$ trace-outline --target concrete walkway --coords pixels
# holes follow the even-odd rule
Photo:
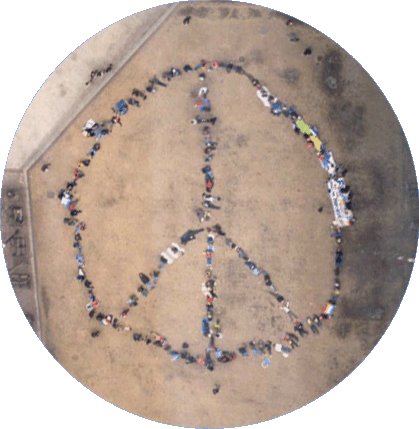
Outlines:
[[[62,62],[46,81],[34,98],[23,118],[15,136],[6,165],[6,172],[28,169],[83,109],[106,85],[118,72],[138,49],[143,45],[159,26],[173,11],[177,7],[177,3],[150,9],[124,19],[107,28],[88,40]],[[91,70],[106,68],[110,63],[114,64],[111,72],[96,80],[90,85],[86,86],[85,82],[89,80]]]

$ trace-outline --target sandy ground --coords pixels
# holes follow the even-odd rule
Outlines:
[[[414,180],[411,158],[398,122],[382,95],[364,71],[343,52],[335,44],[310,28],[296,25],[302,43],[295,45],[288,42],[284,16],[245,6],[211,5],[206,13],[187,4],[179,10],[88,107],[33,170],[30,177],[45,344],[58,361],[84,385],[116,405],[153,420],[192,427],[234,426],[262,421],[289,412],[327,392],[358,365],[379,339],[399,306],[410,272],[392,262],[399,253],[416,247],[415,208],[406,185]],[[264,81],[284,102],[293,104],[310,123],[316,124],[339,160],[344,160],[350,170],[348,180],[356,194],[358,225],[345,236],[347,255],[341,304],[335,319],[327,326],[320,339],[309,337],[301,348],[286,361],[277,355],[269,369],[263,372],[256,358],[241,359],[210,374],[198,367],[190,368],[169,362],[165,354],[139,346],[139,354],[128,335],[105,332],[92,346],[89,330],[93,325],[86,320],[84,295],[75,281],[70,230],[62,225],[62,207],[45,196],[49,190],[57,191],[71,175],[74,164],[91,144],[79,136],[80,127],[90,115],[100,120],[109,115],[109,107],[154,72],[185,61],[195,62],[202,57],[224,59],[244,57],[243,66]],[[320,166],[284,120],[271,117],[258,101],[245,78],[220,72],[209,75],[208,84],[215,113],[219,118],[215,131],[220,146],[213,164],[216,177],[215,194],[223,196],[223,209],[216,218],[256,261],[268,269],[299,315],[319,310],[330,293],[333,244],[328,236],[331,212]],[[115,314],[135,286],[137,273],[153,265],[159,251],[196,221],[192,212],[202,191],[201,152],[198,130],[188,124],[194,112],[192,95],[200,83],[195,76],[183,76],[159,92],[137,112],[130,110],[121,127],[103,141],[103,147],[77,190],[89,230],[83,243],[87,257],[87,267],[100,297]],[[198,328],[203,306],[199,287],[203,270],[203,240],[188,244],[186,255],[161,277],[161,286],[132,316],[132,324],[142,329],[152,327],[165,333],[175,345],[187,339],[195,351],[204,347]],[[217,245],[214,266],[221,280],[219,310],[225,324],[224,348],[236,348],[242,340],[257,337],[274,339],[278,325],[282,332],[287,324],[250,273],[223,246]],[[191,39],[192,25],[186,28],[179,23],[186,13],[199,23],[199,32]],[[315,54],[308,58],[301,56],[303,41],[309,39]],[[323,85],[326,77],[333,74],[339,89],[332,91]],[[210,388],[215,381],[223,385],[223,396],[213,396]],[[40,173],[39,166],[46,160],[54,165],[47,176]],[[236,8],[241,19],[226,21]],[[316,211],[319,205],[327,207],[321,215]],[[271,314],[279,317],[272,327]]]

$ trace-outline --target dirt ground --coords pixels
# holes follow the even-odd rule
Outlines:
[[[42,326],[46,347],[67,371],[88,388],[119,407],[155,421],[189,427],[230,427],[260,422],[282,415],[309,403],[338,384],[366,357],[385,331],[398,308],[410,275],[409,266],[393,264],[398,254],[415,254],[419,216],[413,164],[402,130],[384,96],[364,70],[336,44],[313,29],[297,22],[293,28],[301,42],[291,44],[285,15],[254,6],[232,4],[184,5],[171,17],[72,124],[29,173]],[[87,319],[85,293],[76,281],[72,231],[61,222],[65,212],[56,199],[47,199],[48,191],[57,192],[71,177],[75,165],[93,143],[81,136],[80,130],[87,118],[106,119],[111,114],[110,107],[154,74],[170,67],[197,62],[202,58],[236,61],[266,84],[283,101],[300,111],[309,124],[315,124],[338,160],[348,165],[348,181],[355,195],[354,208],[359,222],[345,234],[345,264],[342,274],[342,293],[336,315],[324,328],[319,338],[310,335],[287,360],[276,354],[268,370],[263,370],[257,357],[239,358],[231,364],[217,366],[214,372],[170,360],[164,352],[133,343],[130,333],[117,333],[108,328],[94,341],[89,334],[98,324]],[[329,296],[333,278],[333,242],[330,238],[331,207],[325,184],[326,177],[313,153],[309,151],[284,118],[274,118],[263,107],[246,78],[219,70],[208,75],[207,84],[217,123],[213,131],[219,145],[212,165],[216,178],[214,194],[222,196],[222,209],[213,216],[255,261],[271,273],[275,285],[290,300],[293,310],[302,317],[319,311]],[[152,269],[160,251],[197,223],[193,210],[197,207],[203,188],[201,135],[189,122],[196,112],[193,105],[200,82],[195,74],[177,78],[123,118],[123,126],[103,139],[101,148],[76,190],[88,229],[83,236],[86,270],[106,311],[117,315],[138,284],[138,272]],[[159,288],[130,313],[128,320],[139,331],[158,330],[177,348],[186,340],[192,352],[202,353],[206,344],[199,331],[205,307],[200,289],[205,265],[203,236],[186,246],[186,255],[162,273]],[[214,270],[220,279],[219,296],[215,309],[222,319],[224,334],[220,347],[233,350],[249,339],[279,339],[290,324],[254,276],[221,244],[215,243]],[[43,162],[52,162],[51,171],[46,175],[39,170]],[[222,385],[222,395],[211,394],[214,382]],[[188,27],[180,24],[186,14],[194,17]],[[309,44],[314,51],[310,57],[301,54]]]

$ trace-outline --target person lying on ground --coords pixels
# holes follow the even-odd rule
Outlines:
[[[77,180],[75,179],[71,180],[73,181],[67,182],[66,187],[66,192],[71,192],[74,187],[77,186]]]
[[[227,238],[226,237],[225,242],[226,245],[234,250],[237,246],[232,240],[233,239]]]
[[[335,268],[341,268],[343,264],[343,252],[341,250],[337,250],[335,254]]]
[[[138,333],[134,333],[133,336],[133,340],[137,342],[139,342],[143,340],[143,338],[142,334]]]
[[[92,158],[94,157],[97,152],[98,151],[99,151],[101,147],[100,143],[95,143],[92,148],[88,153],[87,155],[91,157]]]
[[[236,249],[235,249],[239,257],[240,258],[245,260],[246,261],[250,260],[249,259],[247,255],[244,250],[240,247],[236,247]]]
[[[209,202],[205,201],[202,204],[204,208],[211,209],[216,209],[218,210],[222,208],[219,206],[217,206]]]
[[[199,208],[196,210],[196,214],[198,218],[198,219],[200,222],[201,223],[205,221],[209,221],[211,217],[210,212],[208,211],[204,211],[203,209]]]
[[[208,318],[204,318],[203,320],[202,318],[201,329],[203,336],[208,337],[212,334],[211,333],[209,325],[209,320]]]
[[[276,294],[278,293],[269,292],[281,305],[284,301],[285,299],[282,295]]]
[[[160,262],[158,268],[161,269],[166,265],[167,265],[168,261],[164,256],[160,256]],[[183,242],[182,244],[184,244]]]
[[[129,104],[136,107],[140,107],[140,105],[139,101],[134,98],[130,97],[128,100],[128,104]]]
[[[210,127],[206,125],[202,129],[202,134],[206,140],[211,140],[211,132]]]
[[[181,70],[173,67],[172,66],[171,71],[172,77],[180,76],[182,74]]]
[[[243,356],[248,357],[249,355],[247,351],[245,346],[243,346],[238,349],[239,353]]]
[[[82,247],[78,242],[74,242],[73,245],[74,248],[78,249],[79,253],[83,252],[82,251]]]
[[[269,273],[262,269],[260,269],[260,274],[263,278],[263,283],[268,287],[272,285],[272,282]]]
[[[256,345],[256,342],[254,341],[250,341],[249,344],[250,347],[253,353],[253,354],[257,356],[261,354],[259,350]]]
[[[137,291],[143,295],[145,297],[147,297],[148,293],[147,288],[146,290],[143,286],[139,286],[137,289]]]
[[[213,125],[215,125],[215,123],[217,119],[217,117],[208,118],[204,118],[200,116],[197,115],[192,121],[191,119],[191,124],[194,125],[204,123],[209,123]]]
[[[172,357],[172,361],[176,360],[180,357],[180,353],[176,351],[173,351],[173,350],[169,352],[170,356]]]
[[[41,171],[45,173],[49,171],[49,167],[51,166],[51,163],[46,163],[41,167]]]
[[[288,331],[287,335],[298,343],[299,341],[299,337],[296,335],[292,333],[289,333]]]
[[[294,330],[299,333],[302,338],[304,335],[308,335],[308,333],[304,328],[303,324],[297,320],[294,325]]]
[[[222,337],[222,333],[220,324],[220,320],[218,318],[214,325],[215,331],[215,336],[217,339],[221,339]]]
[[[204,228],[196,230],[189,230],[183,234],[180,238],[181,238],[181,243],[184,245],[188,243],[190,241],[192,241],[196,239],[196,235],[201,232],[204,231]]]
[[[79,282],[83,282],[85,279],[85,274],[82,268],[80,267],[79,266],[78,271],[77,279]]]
[[[207,65],[207,61],[205,60],[201,60],[199,64],[196,65],[194,69],[195,71],[200,70],[206,70]]]
[[[289,301],[282,301],[282,306],[281,304],[280,310],[284,311],[290,318],[291,322],[292,321],[297,319],[297,317],[289,308]]]
[[[96,320],[100,322],[105,318],[105,315],[103,313],[99,312],[96,316]]]
[[[155,332],[153,330],[150,334],[150,335],[154,341],[157,341],[163,345],[166,343],[166,338]]]
[[[84,222],[80,222],[75,231],[76,234],[86,230],[86,224]]]
[[[127,302],[127,303],[130,307],[137,306],[138,304],[138,297],[136,295],[132,294],[129,298]]]
[[[122,126],[121,118],[117,115],[116,115],[111,118],[111,122],[114,124],[120,124],[118,125]]]
[[[85,176],[84,172],[81,170],[77,168],[74,171],[75,180],[81,179],[81,178]]]
[[[147,96],[141,91],[136,88],[134,88],[132,92],[132,96],[138,97],[139,96],[144,100],[148,99],[147,98]]]
[[[211,356],[209,352],[206,352],[205,360],[205,364],[206,368],[210,371],[213,371],[214,369],[213,362],[211,358]]]
[[[238,65],[234,65],[232,69],[237,73],[242,75],[243,74],[245,73],[242,67]]]
[[[214,180],[212,179],[207,175],[205,177],[205,181],[206,191],[207,193],[211,192],[212,189],[214,185]]]
[[[197,362],[197,359],[193,356],[189,355],[186,359],[186,362],[184,363],[188,364],[192,364]]]
[[[167,83],[166,85],[165,83],[160,81],[157,77],[158,76],[154,76],[153,78],[148,81],[153,85],[156,84],[163,87],[167,87]]]
[[[203,283],[201,287],[201,290],[204,295],[204,296],[208,297],[212,297],[212,294],[210,288],[209,289],[206,285],[206,283]]]
[[[331,237],[334,238],[335,238],[337,244],[341,244],[343,239],[343,234],[342,232],[338,230],[331,234]]]
[[[212,231],[219,235],[219,236],[223,236],[227,235],[225,233],[222,229],[222,227],[218,224],[216,224],[211,227],[211,231]]]
[[[156,89],[154,85],[149,85],[146,87],[146,91],[150,93],[152,93],[156,92]]]
[[[120,313],[120,318],[124,318],[127,317],[129,310],[127,307],[126,309],[122,309],[124,310]]]
[[[211,179],[214,179],[214,175],[212,169],[210,165],[205,165],[207,166],[203,167],[201,171],[207,176]]]
[[[177,259],[179,256],[184,254],[185,252],[185,250],[179,247],[176,243],[172,243],[172,246],[166,250],[166,251],[172,258]]]
[[[214,154],[208,154],[210,155],[206,155],[204,158],[204,162],[211,162],[214,156]]]
[[[78,165],[78,168],[87,167],[89,166],[91,161],[88,159],[83,159],[85,160],[81,160]]]
[[[286,334],[283,340],[284,341],[286,341],[291,347],[293,349],[297,347],[299,347],[298,343],[293,339]]]
[[[294,132],[298,135],[302,132],[301,131],[296,122],[294,121],[293,120],[292,124]]]
[[[312,317],[313,323],[319,328],[323,327],[322,326],[322,323],[318,315],[314,314]]]
[[[170,82],[172,77],[172,75],[170,71],[166,71],[162,73],[162,78],[165,79]]]
[[[144,339],[146,345],[150,345],[152,342],[151,338],[147,335],[146,335]]]
[[[282,353],[283,357],[288,357],[289,353],[293,350],[279,343],[276,344],[275,345],[275,350]]]
[[[345,177],[348,171],[343,165],[344,164],[340,164],[336,166],[335,171],[337,173],[341,176],[339,177]]]
[[[203,193],[202,195],[203,201],[213,202],[216,201],[220,201],[222,197],[214,196],[210,194]]]
[[[144,284],[148,287],[150,288],[148,289],[153,289],[154,286],[153,285],[151,282],[149,277],[143,273],[139,273],[139,277],[143,283]]]
[[[113,322],[113,317],[112,315],[108,315],[102,319],[101,322],[102,325],[107,326]]]
[[[157,284],[160,273],[160,271],[154,270],[150,273],[150,277],[151,275],[153,279],[153,283],[155,287]]]
[[[212,153],[211,152],[216,150],[217,146],[217,144],[213,142],[208,142],[212,145],[206,145],[205,149],[204,150],[204,154],[208,155]],[[212,154],[212,158],[214,155],[215,154]],[[207,144],[208,141],[206,141]]]
[[[208,320],[212,320],[213,316],[213,305],[211,304],[207,304],[206,307],[206,312]]]
[[[266,343],[265,341],[265,349],[269,356],[271,357],[272,355],[272,343],[271,341],[267,341]]]
[[[306,320],[307,324],[310,328],[312,330],[313,334],[319,334],[319,330],[315,323],[313,321],[310,317],[307,317]]]
[[[256,264],[252,261],[248,261],[250,260],[246,261],[245,260],[245,265],[249,267],[249,268],[253,273],[255,275],[259,275],[260,273],[260,272]]]

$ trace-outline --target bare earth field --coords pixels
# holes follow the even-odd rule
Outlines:
[[[288,413],[316,399],[339,383],[364,359],[384,333],[401,302],[410,274],[410,266],[394,264],[397,255],[415,254],[419,216],[417,197],[408,185],[416,182],[412,159],[400,125],[386,99],[365,71],[333,41],[298,21],[290,31],[283,14],[239,3],[206,5],[182,4],[74,121],[31,170],[29,176],[42,333],[46,347],[68,372],[99,396],[128,411],[159,422],[190,427],[232,427],[260,422]],[[236,62],[254,75],[285,103],[296,108],[309,124],[316,125],[338,162],[344,162],[349,171],[347,179],[354,193],[355,226],[344,233],[345,261],[341,276],[342,290],[335,317],[325,324],[319,337],[309,335],[287,359],[276,353],[268,369],[263,370],[257,357],[242,358],[209,372],[199,365],[185,366],[181,360],[173,362],[162,350],[134,343],[130,333],[103,328],[98,339],[91,339],[90,332],[99,325],[86,317],[86,293],[77,281],[71,228],[61,222],[66,213],[56,198],[46,198],[49,191],[57,192],[71,178],[75,165],[89,151],[93,140],[82,137],[79,131],[90,116],[99,122],[110,117],[115,102],[130,95],[133,87],[143,87],[148,78],[171,67],[198,63],[202,58]],[[217,122],[212,133],[219,145],[212,165],[215,176],[214,194],[222,197],[222,209],[212,216],[257,264],[269,271],[278,290],[290,300],[293,311],[302,317],[319,312],[329,297],[333,279],[334,242],[330,237],[332,210],[325,182],[327,178],[313,152],[306,148],[301,136],[296,136],[288,120],[274,117],[262,105],[246,77],[220,70],[207,74],[206,84]],[[88,277],[94,281],[95,293],[108,313],[117,315],[138,285],[138,273],[156,266],[159,253],[188,229],[198,227],[194,209],[198,207],[203,187],[202,136],[189,120],[198,112],[193,106],[201,83],[195,73],[180,76],[147,98],[139,109],[132,108],[110,135],[101,140],[102,147],[75,189],[87,228],[82,241]],[[126,322],[143,333],[153,329],[166,336],[175,349],[187,340],[193,353],[203,353],[207,344],[199,329],[205,307],[200,288],[205,268],[205,239],[202,235],[186,246],[186,254],[161,274],[159,287],[130,312]],[[224,337],[218,343],[223,349],[234,350],[249,339],[279,340],[290,327],[290,322],[257,279],[221,241],[215,241],[214,270],[221,282],[214,312],[221,317]],[[289,32],[297,33],[301,42],[289,43]],[[53,164],[47,175],[39,169],[46,162]],[[223,386],[219,395],[212,395],[213,383]],[[192,15],[190,26],[181,25],[184,16]],[[314,53],[307,57],[301,54],[310,44]]]

